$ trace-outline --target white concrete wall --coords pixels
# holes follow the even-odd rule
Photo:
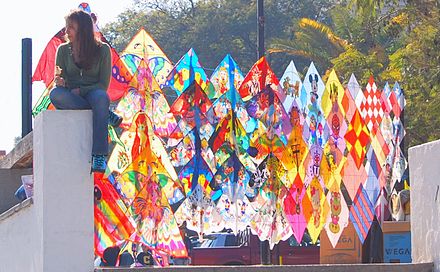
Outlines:
[[[434,262],[436,272],[440,272],[440,140],[413,147],[409,149],[409,159],[411,192],[411,213],[412,261],[415,263],[430,262]]]
[[[37,116],[34,125],[34,204],[21,210],[0,222],[0,271],[10,272],[39,271],[49,272],[62,271],[93,271],[94,252],[93,247],[93,179],[90,173],[90,160],[92,137],[92,124],[91,111],[44,111]]]
[[[41,238],[38,233],[38,229],[36,225],[36,210],[33,204],[30,204],[4,219],[0,219],[0,272],[31,271],[43,271],[36,268],[42,268],[42,253],[40,249],[41,242]]]

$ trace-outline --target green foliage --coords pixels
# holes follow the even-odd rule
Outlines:
[[[369,41],[372,35],[370,32],[371,30],[370,26],[367,25],[371,23],[364,17],[359,16],[346,6],[337,6],[331,11],[333,22],[335,34],[348,40],[358,48],[358,50],[367,51],[369,46],[370,46]],[[371,15],[367,15],[367,18],[371,18]]]
[[[343,52],[345,47],[347,47],[347,41],[344,40],[335,35],[331,29],[326,25],[307,18],[301,18],[297,23],[298,29],[294,34],[294,39],[273,39],[270,48],[268,49],[269,53],[285,53],[291,55],[295,55],[307,59],[309,64],[313,60],[319,70],[321,68],[327,69],[326,68],[331,66],[331,59]]]
[[[141,12],[133,10],[127,10],[122,13],[118,15],[117,21],[107,25],[102,28],[101,30],[112,46],[119,52],[121,52],[140,28],[141,25],[143,25],[143,20],[145,16],[144,12]],[[137,20],[133,20],[133,18],[137,18]]]
[[[207,68],[208,75],[228,53],[237,61],[245,74],[257,59],[256,34],[257,27],[256,16],[256,0],[214,0],[202,1],[174,0],[170,2],[160,1],[148,1],[136,0],[136,8],[125,12],[119,15],[117,21],[102,28],[104,34],[115,48],[120,52],[139,29],[143,27],[147,30],[173,62],[177,62],[191,47],[195,49],[203,66]],[[275,38],[287,38],[290,34],[291,20],[305,14],[310,18],[326,22],[330,20],[327,11],[334,5],[332,1],[266,0],[264,4],[265,18],[265,40],[269,41]],[[286,55],[268,56],[272,66],[277,68],[276,73],[281,74],[290,60]]]
[[[352,73],[355,75],[360,82],[368,82],[369,76],[374,75],[376,80],[381,80],[377,76],[383,67],[383,65],[377,57],[376,53],[368,54],[366,55],[357,50],[354,46],[350,46],[348,49],[335,58],[331,60],[334,66],[333,67],[337,72],[341,82],[347,83]]]
[[[391,63],[401,68],[403,80],[402,85],[404,89],[407,101],[406,116],[409,145],[411,146],[433,140],[440,139],[440,65],[440,26],[438,22],[432,24],[428,22],[421,24],[413,29],[408,39],[408,44],[396,53],[395,59]]]

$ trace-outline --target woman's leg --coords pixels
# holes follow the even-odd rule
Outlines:
[[[71,110],[80,109],[89,109],[91,108],[89,102],[85,99],[79,95],[73,94],[69,89],[62,87],[56,87],[51,91],[50,95],[50,99],[52,103],[55,107],[57,109]]]
[[[109,105],[110,101],[106,91],[100,89],[96,89],[88,92],[84,97],[90,105],[92,109],[93,115],[93,138],[92,155],[108,155],[108,125]]]

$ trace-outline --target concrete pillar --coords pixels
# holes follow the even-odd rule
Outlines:
[[[434,262],[435,272],[440,272],[440,140],[413,147],[409,149],[409,159],[411,192],[411,227],[412,259],[413,263]]]
[[[94,252],[93,245],[94,232],[93,227],[94,222],[93,203],[93,178],[90,172],[90,163],[92,140],[92,111],[58,111],[44,111],[37,116],[34,123],[34,203],[36,210],[37,227],[41,237],[42,268],[35,271],[53,272],[57,271],[93,271]]]

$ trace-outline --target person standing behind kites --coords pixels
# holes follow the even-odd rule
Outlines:
[[[91,172],[105,172],[106,164],[105,159],[108,154],[108,123],[114,126],[118,126],[123,119],[109,111],[109,98],[107,94],[107,90],[109,86],[111,74],[111,54],[109,45],[100,41],[95,38],[93,22],[91,16],[83,10],[78,9],[72,11],[65,17],[66,25],[66,38],[67,42],[60,45],[57,50],[56,57],[56,65],[54,82],[56,87],[51,90],[50,97],[51,101],[56,109],[66,110],[87,109],[92,109],[93,117],[93,134],[92,161]]]

